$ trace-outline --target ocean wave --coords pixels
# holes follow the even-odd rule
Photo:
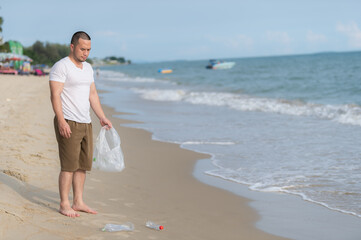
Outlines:
[[[361,215],[352,211],[342,209],[338,207],[334,207],[327,203],[322,201],[318,201],[313,198],[302,192],[298,192],[293,190],[294,189],[302,188],[301,186],[293,185],[277,186],[273,184],[267,183],[269,184],[261,183],[253,183],[240,179],[238,174],[233,171],[235,170],[227,169],[221,169],[219,170],[210,170],[205,172],[205,174],[223,179],[229,181],[245,185],[247,185],[249,189],[253,191],[266,192],[284,193],[293,195],[301,197],[303,200],[317,204],[325,207],[331,210],[340,212],[351,215],[356,216],[361,218]],[[350,194],[355,195],[360,195],[357,193],[342,192],[342,194],[346,195]]]
[[[187,93],[183,90],[169,90],[155,89],[149,90],[133,88],[132,90],[135,92],[140,94],[142,98],[147,99],[145,100],[162,101],[181,101],[185,98],[186,94]]]
[[[159,82],[161,81],[154,78],[138,77],[131,77],[121,72],[110,71],[102,70],[101,75],[101,80],[113,81],[118,82],[124,82],[143,83],[150,83]]]
[[[141,95],[142,98],[155,101],[182,101],[193,104],[199,105],[218,106],[222,106],[241,111],[254,111],[300,116],[311,116],[326,119],[333,120],[343,124],[361,125],[361,106],[353,104],[337,105],[329,105],[310,103],[306,103],[302,101],[294,100],[277,99],[256,97],[246,95],[220,92],[188,92],[187,90],[179,89],[138,89],[134,88],[133,90]]]
[[[232,145],[236,144],[235,142],[231,142],[227,141],[223,142],[215,142],[199,141],[189,141],[180,143],[182,145]]]

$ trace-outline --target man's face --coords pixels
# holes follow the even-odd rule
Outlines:
[[[79,62],[83,62],[88,58],[91,48],[91,41],[89,40],[85,40],[80,38],[77,44],[76,45],[72,44],[71,45],[71,50],[73,54],[74,59]]]

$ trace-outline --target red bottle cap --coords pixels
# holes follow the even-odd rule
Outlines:
[[[160,227],[159,225],[159,229],[162,230],[165,228],[161,225]]]

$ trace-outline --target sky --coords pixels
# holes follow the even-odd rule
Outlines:
[[[123,57],[134,62],[141,61],[196,60],[215,58],[223,59],[249,57],[303,54],[325,52],[361,51],[361,0],[206,0],[63,0],[59,1],[45,0],[0,0],[0,15],[4,19],[2,36],[4,41],[17,40],[26,47],[30,46],[38,40],[42,42],[69,44],[72,34],[78,30],[86,31],[92,38],[91,58],[103,58],[109,56]]]

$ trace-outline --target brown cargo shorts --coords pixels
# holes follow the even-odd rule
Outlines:
[[[66,120],[70,127],[72,133],[70,138],[66,138],[60,135],[57,120],[55,116],[54,120],[54,124],[55,132],[58,144],[59,151],[59,155],[61,167],[61,171],[65,171],[72,172],[79,170],[90,171],[92,166],[93,144],[92,123],[80,123],[68,120]]]

